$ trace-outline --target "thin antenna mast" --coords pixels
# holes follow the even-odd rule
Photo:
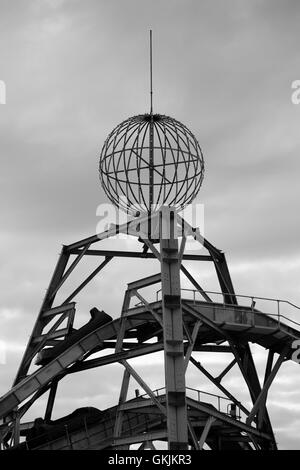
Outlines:
[[[153,208],[154,190],[154,150],[153,148],[154,144],[153,139],[154,141],[153,130],[153,100],[152,77],[152,30],[150,30],[150,117],[149,140],[149,206],[148,211],[151,212]],[[151,221],[149,227],[149,238],[151,238]]]
[[[153,114],[153,94],[152,77],[152,30],[150,30],[150,114]]]

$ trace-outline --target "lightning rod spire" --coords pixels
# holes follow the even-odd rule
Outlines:
[[[152,30],[150,30],[150,114],[153,114],[153,91],[152,74]]]

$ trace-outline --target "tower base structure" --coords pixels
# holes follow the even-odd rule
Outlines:
[[[269,389],[283,362],[292,358],[294,341],[300,338],[300,326],[283,319],[285,302],[276,301],[277,314],[265,313],[254,307],[260,299],[235,294],[224,254],[205,239],[200,233],[169,207],[163,207],[151,216],[151,225],[154,235],[149,237],[149,216],[140,217],[96,235],[63,247],[13,385],[10,391],[0,398],[0,437],[2,449],[127,449],[134,445],[141,449],[154,449],[158,442],[167,443],[169,450],[197,449],[271,450],[277,447],[266,404]],[[73,327],[76,313],[75,297],[115,258],[157,259],[159,268],[153,275],[129,283],[125,292],[120,316],[114,319],[96,307],[90,310],[91,320],[76,331]],[[66,376],[88,370],[115,363],[123,365],[123,375],[117,403],[103,411],[88,407],[82,408],[61,419],[53,420],[52,413],[59,384]],[[131,359],[152,354],[163,351],[164,375],[161,379],[162,388],[154,390],[131,363]],[[98,257],[102,260],[95,270],[62,302],[56,302],[57,294],[83,258],[88,256]],[[94,249],[95,245],[117,233],[123,233],[139,238],[145,246],[141,252],[132,252]],[[198,274],[202,262],[213,262],[220,288],[219,292],[207,292],[186,267],[185,262],[196,262]],[[204,352],[226,357],[226,366],[216,376],[198,360]],[[225,382],[227,377],[234,369],[239,375],[238,381],[248,390],[250,407],[241,401]],[[251,349],[250,343],[258,344],[268,352],[264,377],[260,379]],[[26,413],[44,394],[48,394],[44,416],[32,422],[26,422]],[[189,386],[189,369],[199,372],[199,382],[203,377],[218,393]],[[189,237],[203,247],[207,254],[186,253],[185,246]],[[129,397],[129,384],[133,379],[144,393]],[[147,298],[141,290],[158,287],[154,298]],[[181,289],[182,275],[191,283],[191,289]]]

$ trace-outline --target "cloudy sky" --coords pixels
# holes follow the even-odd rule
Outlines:
[[[205,205],[205,236],[226,254],[237,293],[287,299],[300,306],[299,183],[300,107],[291,102],[292,82],[300,78],[299,43],[300,3],[296,0],[152,0],[109,0],[0,0],[0,79],[6,83],[6,104],[0,106],[0,340],[6,351],[4,364],[0,365],[0,394],[5,393],[10,387],[62,245],[95,233],[97,223],[96,208],[105,198],[98,181],[98,157],[105,138],[115,125],[129,116],[149,111],[149,74],[148,67],[149,29],[153,28],[154,111],[172,116],[186,124],[197,137],[204,152],[206,172],[198,200]],[[284,365],[270,395],[270,413],[273,420],[278,443],[281,448],[300,448],[300,370],[297,364]],[[110,398],[120,385],[121,367],[115,365],[109,369],[83,373],[90,379],[68,378],[60,387],[55,415],[59,416],[79,406],[94,405],[100,408],[110,404]],[[133,264],[128,275],[128,265],[114,260],[103,277],[93,283],[81,300],[78,314],[87,319],[87,308],[97,305],[115,317],[119,315],[123,291],[128,282],[158,269],[153,263]],[[196,274],[207,289],[215,289],[213,274],[205,266]],[[148,363],[135,362],[156,386],[162,386],[162,381]],[[206,385],[191,369],[191,383],[199,389]],[[259,368],[263,363],[263,352],[254,348]],[[99,388],[100,378],[109,373],[111,380]],[[240,388],[233,371],[231,379],[234,390]],[[207,358],[217,370],[223,365]],[[123,246],[132,247],[134,242],[128,241]],[[108,246],[119,247],[117,240]]]

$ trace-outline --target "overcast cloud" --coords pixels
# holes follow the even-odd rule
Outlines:
[[[0,340],[6,342],[8,363],[0,366],[0,394],[5,393],[10,387],[62,245],[96,233],[96,207],[106,200],[98,179],[98,157],[106,135],[120,122],[129,116],[149,111],[148,41],[149,29],[154,29],[154,111],[172,116],[187,125],[197,137],[204,152],[206,174],[198,200],[205,204],[205,236],[226,254],[237,293],[288,299],[300,306],[299,280],[300,276],[299,197],[300,107],[291,103],[291,83],[300,77],[299,46],[300,5],[297,0],[202,0],[132,0],[122,1],[86,0],[0,0],[0,80],[5,81],[7,89],[6,105],[0,105]],[[300,448],[300,391],[299,366],[292,364],[283,367],[270,395],[270,413],[274,423],[277,441],[281,448]],[[128,265],[115,260],[103,270],[104,276],[94,281],[81,299],[79,314],[87,319],[87,309],[96,304],[114,317],[119,316],[123,292],[127,282],[159,270],[153,262],[133,262],[128,275]],[[82,405],[109,406],[114,391],[116,397],[121,378],[121,366],[88,372],[89,382],[74,376],[61,385],[55,415],[59,416]],[[207,267],[194,269],[194,273],[208,290],[216,287],[213,276]],[[150,366],[143,371],[155,387],[160,385],[157,373]],[[204,387],[194,370],[190,382],[199,389]],[[99,378],[109,370],[110,381],[101,389]],[[133,246],[134,241],[122,242],[122,248]],[[40,404],[35,416],[43,412]],[[262,360],[262,353],[258,351],[258,362]],[[109,246],[120,246],[114,240]]]

